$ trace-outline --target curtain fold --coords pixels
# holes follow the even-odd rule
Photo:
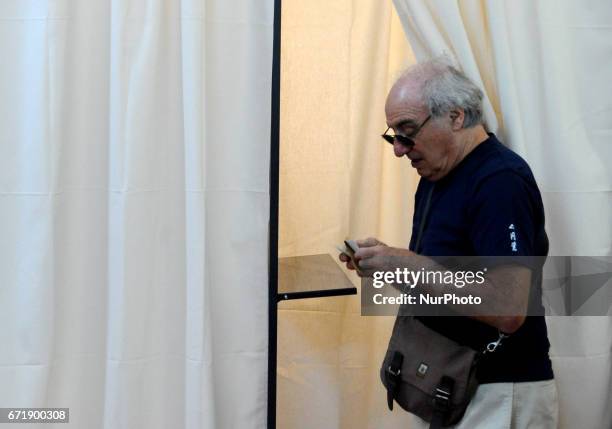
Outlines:
[[[0,95],[0,345],[0,403],[4,407],[70,407],[70,428],[177,428],[262,427],[266,423],[267,353],[267,271],[269,135],[272,50],[273,1],[115,0],[106,2],[26,1],[0,3]]]
[[[510,2],[499,0],[478,1],[472,0],[447,1],[393,0],[418,60],[445,53],[474,80],[485,88],[488,128],[502,136],[502,140],[525,158],[533,170],[543,195],[552,255],[583,255],[604,256],[612,254],[612,176],[610,172],[612,153],[610,144],[612,103],[607,89],[612,62],[612,9],[607,2],[600,0],[582,2],[542,0],[536,2],[521,0]],[[609,334],[612,321],[611,317],[576,317],[572,318],[548,318],[551,353],[560,395],[561,425],[568,428],[579,427],[598,428],[609,424],[612,418],[609,407],[612,391],[611,363],[612,339]]]

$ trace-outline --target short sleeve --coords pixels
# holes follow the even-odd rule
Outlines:
[[[536,256],[538,252],[538,245],[539,229],[543,229],[543,218],[540,214],[542,204],[537,188],[515,172],[511,170],[505,170],[482,179],[474,191],[472,201],[468,206],[469,232],[469,238],[476,255],[487,257],[492,256]]]

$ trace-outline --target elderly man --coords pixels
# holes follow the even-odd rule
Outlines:
[[[421,177],[415,197],[412,235],[409,250],[390,247],[373,238],[358,240],[359,250],[353,255],[359,266],[359,275],[369,277],[378,271],[391,271],[399,268],[436,270],[441,268],[434,259],[439,256],[484,256],[488,257],[547,256],[548,241],[544,228],[544,211],[538,187],[526,162],[499,142],[494,134],[485,132],[482,114],[482,91],[463,74],[442,60],[432,60],[418,65],[405,72],[391,89],[386,102],[385,111],[388,128],[382,137],[391,144],[397,158],[406,158]],[[486,306],[449,305],[455,317],[421,317],[421,322],[460,344],[479,350],[500,331],[510,335],[499,349],[482,361],[477,373],[479,388],[457,428],[554,428],[557,424],[557,397],[549,355],[549,345],[541,300],[541,263],[533,263],[534,258],[517,259],[511,263],[502,258],[488,270],[484,287],[479,288],[479,294]],[[351,269],[356,268],[345,253],[339,257]],[[469,288],[454,290],[455,295],[470,294]]]

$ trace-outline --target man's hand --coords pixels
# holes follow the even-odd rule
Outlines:
[[[375,238],[368,238],[363,240],[355,240],[359,248],[355,255],[355,260],[357,261],[359,268],[358,274],[362,277],[372,277],[375,271],[380,271],[393,270],[398,267],[410,266],[409,259],[416,254],[406,249],[390,247]],[[341,253],[339,257],[341,261],[346,263],[348,269],[356,270],[348,255]]]
[[[524,322],[528,304],[529,293],[531,282],[531,269],[517,265],[493,267],[485,277],[485,282],[479,289],[478,295],[486,305],[449,305],[453,310],[497,328],[506,333],[512,333],[519,329]],[[374,238],[369,238],[364,240],[356,240],[359,248],[355,255],[355,259],[359,266],[358,274],[362,277],[372,277],[375,271],[393,271],[399,268],[406,268],[412,271],[424,269],[426,271],[447,271],[446,267],[439,265],[433,260],[405,249],[390,247]],[[435,283],[427,284],[419,283],[417,291],[424,291],[435,296],[440,296],[449,290],[445,287],[435,287]],[[453,288],[453,293],[459,297],[469,295],[473,291],[469,288]],[[355,269],[348,255],[341,253],[339,258],[351,271]]]
[[[355,240],[359,248],[359,249],[368,247],[381,246],[387,246],[375,238],[370,237],[370,238],[359,240]],[[357,270],[351,259],[346,253],[340,253],[339,257],[340,261],[344,262],[349,270]],[[360,266],[359,266],[361,271],[361,264]],[[360,274],[362,273],[357,273]]]

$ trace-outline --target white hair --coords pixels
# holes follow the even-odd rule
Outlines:
[[[477,86],[461,71],[451,65],[445,57],[438,57],[412,66],[403,72],[399,80],[409,79],[417,82],[420,88],[423,103],[427,106],[432,117],[439,117],[456,108],[461,108],[464,112],[463,128],[470,128],[484,122],[482,105],[483,91]]]

